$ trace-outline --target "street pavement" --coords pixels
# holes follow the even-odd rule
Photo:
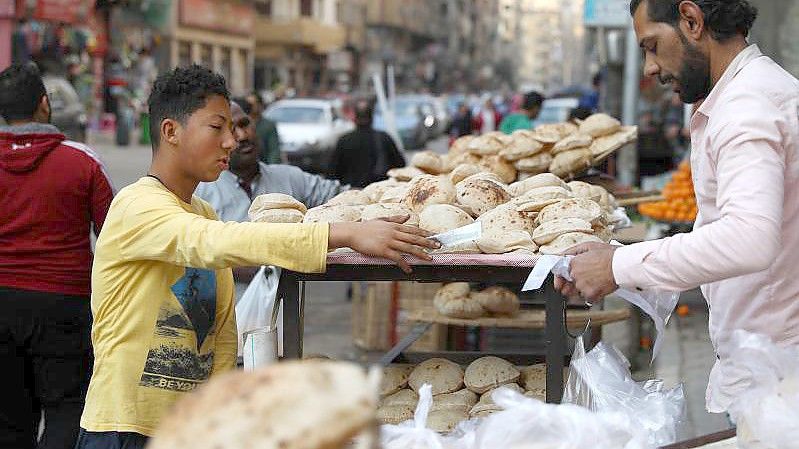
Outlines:
[[[632,341],[634,333],[630,323],[620,323],[606,326],[604,330],[605,340],[621,348],[630,355],[634,366],[643,367],[634,373],[635,379],[644,380],[654,378],[663,379],[667,387],[683,382],[687,403],[686,420],[682,434],[687,437],[706,434],[727,428],[728,422],[725,416],[708,414],[704,409],[704,392],[709,372],[715,357],[709,341],[707,326],[707,307],[697,290],[683,295],[681,302],[690,306],[691,313],[686,317],[673,316],[665,333],[662,353],[653,364],[649,364],[649,352],[637,351],[637,342]],[[347,283],[339,282],[311,283],[307,286],[307,299],[305,323],[305,353],[311,355],[325,355],[333,358],[360,361],[374,360],[376,354],[365,354],[353,346],[351,335],[351,305],[347,297]],[[103,160],[116,188],[120,189],[145,175],[150,162],[151,150],[149,146],[135,145],[120,147],[114,146],[112,136],[93,134],[88,141]],[[442,137],[429,143],[425,147],[439,153],[446,153],[447,139]],[[618,306],[621,300],[610,299],[607,304]],[[410,159],[411,153],[407,153],[405,158]]]

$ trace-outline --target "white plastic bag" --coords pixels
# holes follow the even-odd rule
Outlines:
[[[630,373],[628,360],[615,348],[601,342],[589,352],[585,353],[583,340],[581,336],[576,341],[564,395],[563,402],[582,406],[599,413],[611,413],[625,416],[634,428],[644,431],[649,444],[658,447],[670,444],[676,441],[684,421],[685,409],[685,400],[682,385],[666,390],[660,380],[652,380],[640,383],[633,380]]]
[[[729,411],[738,428],[738,444],[743,449],[794,449],[799,443],[799,347],[783,347],[776,345],[766,336],[738,330],[732,334],[730,341],[731,353],[723,362],[725,370],[734,370],[737,378],[743,380],[742,393],[733,399]]]
[[[622,298],[635,305],[647,314],[654,322],[657,334],[653,348],[652,361],[659,353],[662,341],[659,337],[665,329],[669,319],[678,302],[680,294],[676,292],[666,292],[654,290],[637,292],[621,288],[614,293]],[[570,263],[574,256],[562,256],[544,255],[539,258],[533,270],[522,287],[522,291],[535,290],[540,288],[550,272],[569,281],[573,280],[570,275]]]
[[[385,425],[381,426],[381,445],[383,449],[445,449],[444,440],[438,433],[426,427],[428,415],[432,406],[433,399],[430,384],[424,384],[419,391],[419,401],[416,408],[413,419],[397,425]]]
[[[245,332],[271,326],[279,280],[279,276],[273,275],[267,277],[267,267],[261,267],[255,275],[235,307],[238,338],[238,356],[241,356],[244,343],[243,338]],[[278,334],[278,345],[282,340]]]

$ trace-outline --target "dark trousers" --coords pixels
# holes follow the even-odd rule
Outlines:
[[[81,429],[75,449],[144,449],[148,441],[147,437],[138,433],[126,432],[91,432]]]
[[[91,315],[89,298],[0,287],[0,363],[5,373],[5,381],[0,388],[0,449],[72,449],[77,439],[79,424],[92,367],[92,355],[90,339]],[[44,432],[38,443],[39,419],[43,414],[45,423]]]

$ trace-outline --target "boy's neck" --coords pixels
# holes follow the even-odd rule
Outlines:
[[[173,168],[167,166],[159,159],[155,157],[147,173],[153,176],[159,180],[165,187],[182,200],[188,204],[191,204],[191,199],[199,181],[184,176]]]

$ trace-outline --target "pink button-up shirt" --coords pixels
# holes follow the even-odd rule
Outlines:
[[[698,213],[693,232],[619,248],[612,259],[615,281],[622,287],[682,291],[700,286],[710,308],[709,332],[720,360],[711,372],[707,393],[707,409],[712,412],[726,411],[732,397],[745,386],[745,379],[725,366],[724,360],[732,356],[725,342],[731,332],[740,329],[767,335],[780,344],[799,344],[799,82],[752,44],[737,56],[693,115],[690,125],[692,147],[691,163]]]

